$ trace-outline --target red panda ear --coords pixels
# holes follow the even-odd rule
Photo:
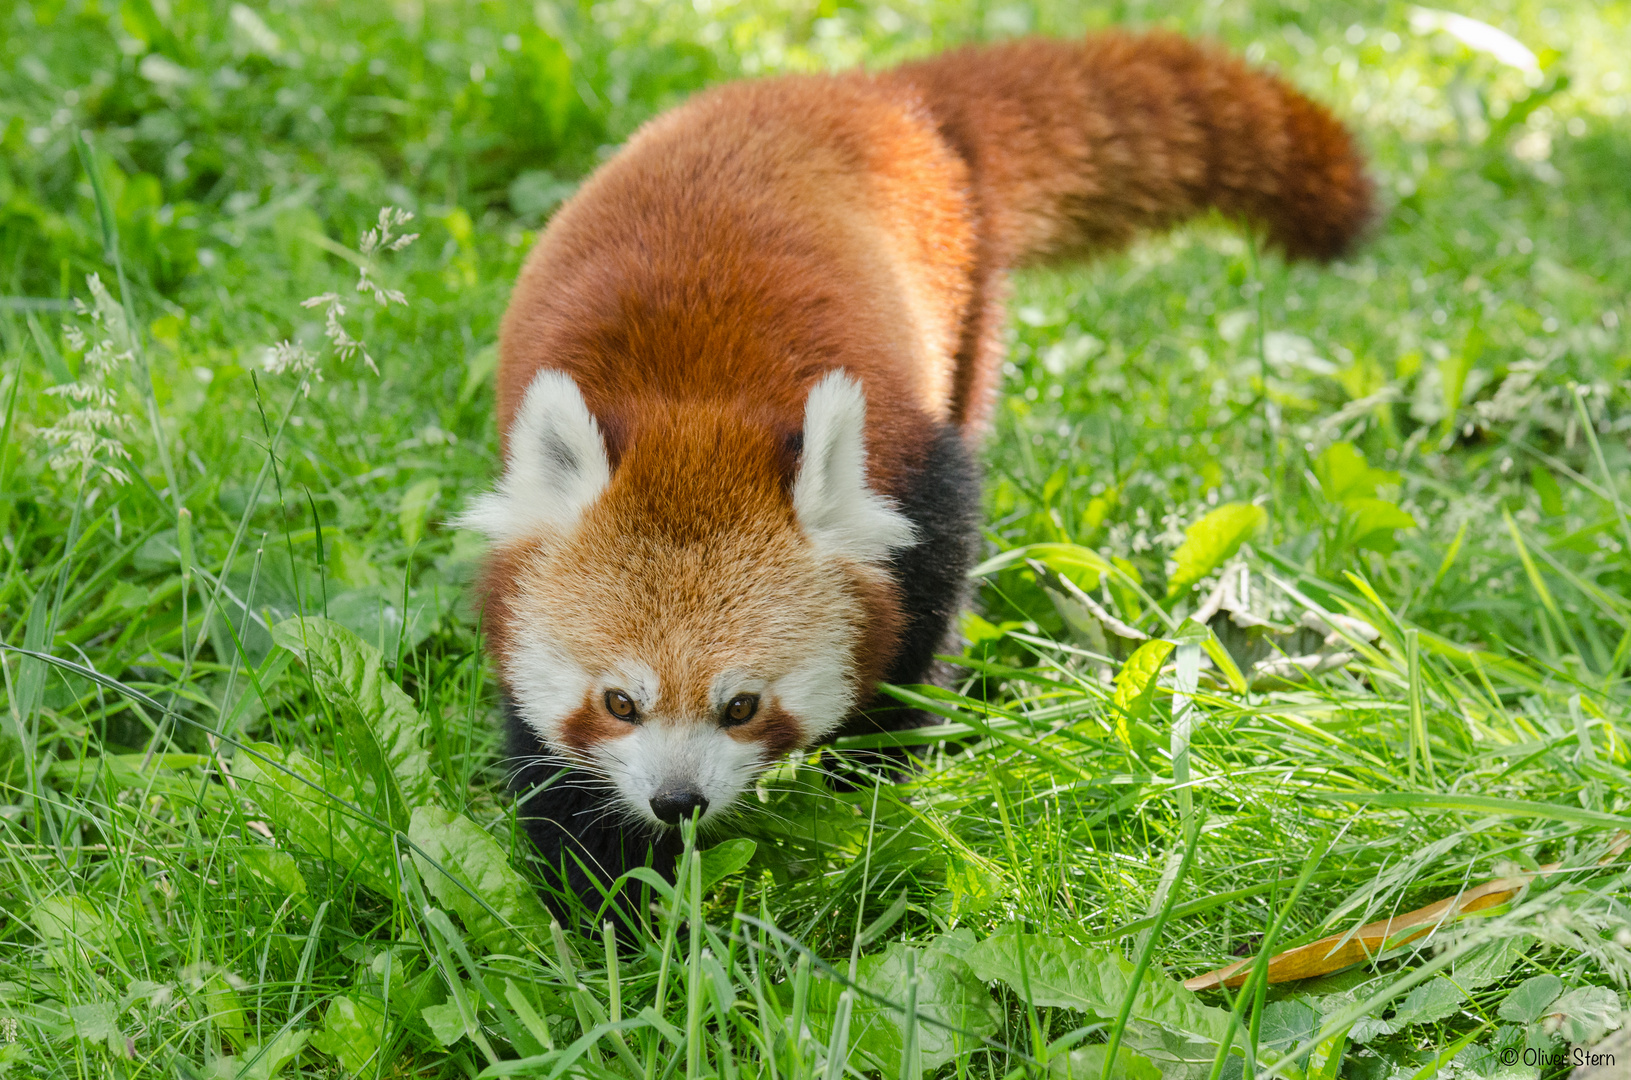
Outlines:
[[[496,542],[518,539],[543,529],[562,530],[570,529],[609,483],[610,470],[603,437],[575,382],[563,372],[546,370],[537,375],[529,388],[508,435],[508,464],[495,492],[478,496],[458,519],[458,525],[480,531]]]
[[[893,502],[873,491],[867,484],[865,448],[866,401],[861,386],[843,370],[834,370],[817,383],[807,398],[804,418],[802,456],[793,488],[793,507],[806,534],[823,556],[833,556],[871,564],[883,563],[893,551],[912,544],[915,531],[912,523],[895,509]]]

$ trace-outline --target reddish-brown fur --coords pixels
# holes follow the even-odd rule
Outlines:
[[[868,482],[885,496],[900,492],[943,423],[980,437],[998,374],[1005,273],[1020,264],[1118,248],[1141,230],[1165,227],[1210,207],[1249,219],[1289,256],[1333,257],[1353,240],[1371,215],[1371,190],[1350,135],[1329,113],[1280,80],[1174,35],[1108,33],[1073,42],[1036,40],[958,51],[879,74],[791,77],[723,86],[650,123],[557,214],[524,267],[502,326],[498,424],[506,434],[531,381],[544,368],[570,373],[606,436],[614,479],[570,540],[515,544],[496,552],[487,580],[495,653],[506,656],[515,619],[559,609],[595,613],[560,635],[634,643],[668,660],[679,679],[696,653],[771,648],[743,637],[780,618],[855,617],[857,677],[870,685],[887,667],[902,620],[895,587],[868,568],[819,569],[801,554],[789,490],[807,394],[822,374],[843,367],[866,391]],[[589,700],[573,737],[592,742],[608,722]],[[715,561],[673,562],[691,541],[706,541]],[[677,576],[641,585],[641,566],[678,566]],[[798,740],[770,715],[761,722],[778,745]],[[682,689],[687,704],[706,700],[701,681]],[[738,557],[757,581],[721,567]]]

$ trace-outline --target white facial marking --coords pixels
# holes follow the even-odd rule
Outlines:
[[[867,485],[864,441],[866,402],[860,385],[843,370],[834,370],[817,383],[808,396],[804,419],[802,459],[793,489],[794,508],[800,524],[820,554],[872,564],[884,562],[894,550],[908,546],[914,540],[914,525],[887,500]]]
[[[561,371],[542,371],[533,379],[509,433],[508,463],[495,491],[475,497],[455,524],[482,532],[492,541],[502,542],[522,538],[543,529],[569,530],[609,483],[610,469],[600,431],[574,380]]]
[[[732,739],[726,732],[707,722],[654,720],[632,727],[626,735],[597,745],[590,753],[599,767],[612,782],[626,808],[647,824],[663,824],[651,810],[650,801],[661,792],[688,791],[701,795],[708,802],[702,821],[712,820],[727,809],[753,781],[762,765],[756,744]]]
[[[515,648],[502,665],[522,720],[543,740],[557,742],[561,722],[582,704],[591,682],[587,673],[558,645],[532,627],[523,627],[518,634]]]
[[[818,650],[773,684],[771,691],[780,705],[802,724],[805,745],[814,744],[839,727],[855,703],[847,651],[840,649]]]

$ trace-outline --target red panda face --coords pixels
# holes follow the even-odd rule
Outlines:
[[[475,502],[463,521],[486,532],[498,546],[488,572],[489,620],[500,671],[526,725],[555,753],[610,785],[625,817],[653,824],[671,824],[698,811],[706,822],[725,814],[760,772],[792,749],[811,746],[832,733],[855,707],[876,671],[864,647],[869,622],[893,601],[881,564],[913,535],[910,524],[864,483],[864,402],[858,384],[838,372],[819,383],[806,404],[803,450],[792,471],[779,435],[705,402],[653,405],[637,418],[614,472],[596,423],[569,376],[545,371],[533,382],[510,433],[508,467],[497,492]]]

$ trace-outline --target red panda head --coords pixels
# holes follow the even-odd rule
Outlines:
[[[509,433],[506,469],[495,492],[477,498],[461,522],[486,533],[495,547],[487,572],[488,619],[497,665],[524,722],[553,752],[608,783],[628,819],[669,825],[700,808],[705,821],[725,813],[761,770],[791,750],[815,744],[838,728],[876,679],[900,614],[884,564],[914,536],[910,522],[866,484],[865,401],[859,384],[840,371],[817,383],[805,402],[801,449],[792,456],[785,435],[743,416],[739,407],[702,401],[648,402],[629,409],[614,469],[600,428],[573,379],[560,371],[543,371],[531,383]]]

